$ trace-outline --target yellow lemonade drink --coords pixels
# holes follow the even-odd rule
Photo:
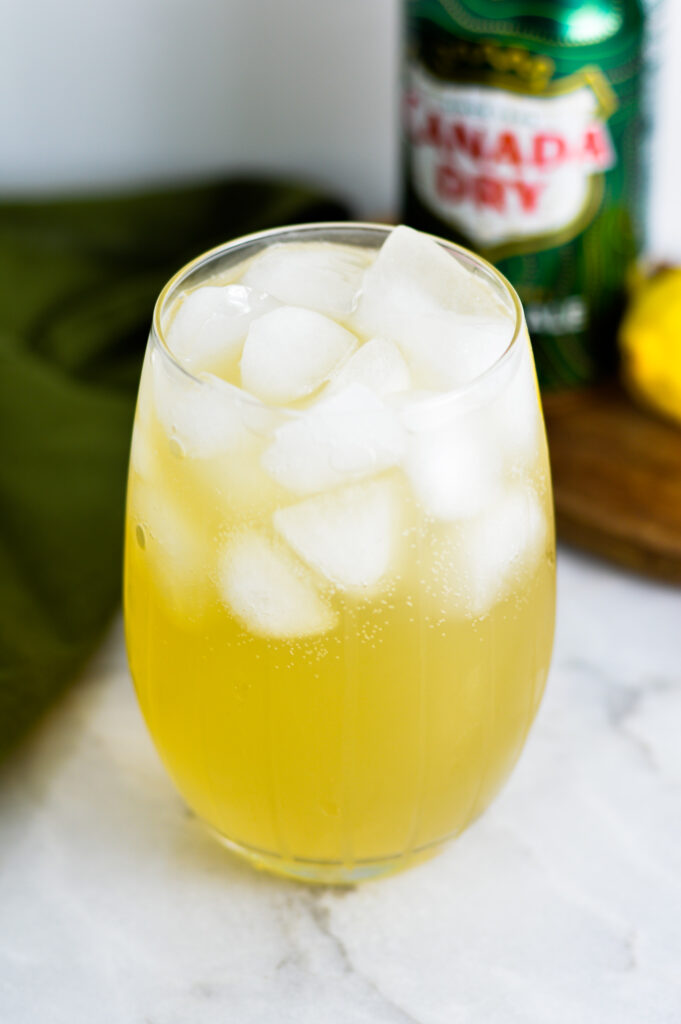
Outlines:
[[[230,846],[263,867],[310,880],[343,883],[403,867],[458,833],[488,804],[516,761],[542,695],[550,659],[554,612],[554,543],[547,453],[529,343],[517,298],[498,274],[467,253],[410,230],[341,225],[287,230],[234,243],[193,263],[172,280],[160,298],[141,382],[131,458],[126,531],[125,610],[130,665],[145,720],[169,772],[186,801]]]

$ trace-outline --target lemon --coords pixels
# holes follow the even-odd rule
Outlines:
[[[681,422],[681,267],[664,270],[641,282],[633,294],[630,304],[621,324],[619,338],[622,355],[624,380],[632,394],[662,414]]]

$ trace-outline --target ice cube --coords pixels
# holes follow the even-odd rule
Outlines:
[[[154,471],[156,458],[156,454],[150,426],[144,424],[142,418],[136,416],[131,443],[130,464],[135,473],[146,479],[150,478]]]
[[[514,584],[520,586],[524,578],[535,569],[545,550],[549,527],[543,507],[534,489],[527,484],[508,490],[482,515],[448,528],[438,536],[434,546],[433,576],[438,588],[442,612],[478,617],[488,613],[495,604],[506,596]]]
[[[537,388],[529,341],[520,339],[517,343],[521,348],[512,357],[512,363],[498,393],[490,402],[488,422],[489,429],[505,452],[511,470],[524,467],[536,460],[543,449],[543,431],[540,400]]]
[[[285,550],[254,531],[247,531],[231,537],[219,560],[218,577],[222,599],[245,628],[255,634],[276,639],[289,639],[321,634],[333,629],[336,623],[336,615],[320,596],[308,572]]]
[[[220,453],[232,450],[249,440],[250,433],[265,433],[274,422],[276,414],[239,389],[216,377],[206,374],[198,381],[169,363],[167,356],[155,350],[152,361],[155,409],[160,422],[169,438],[177,446],[180,453],[191,457],[210,458]]]
[[[129,515],[134,527],[134,542],[143,550],[144,558],[148,559],[159,584],[161,592],[169,607],[192,619],[204,608],[207,595],[206,581],[210,569],[208,548],[203,537],[199,523],[193,523],[189,511],[181,504],[181,496],[172,492],[157,479],[149,481],[138,478],[131,485],[129,503]]]
[[[481,274],[469,268],[431,236],[400,225],[392,231],[382,246],[376,259],[364,276],[357,312],[358,319],[366,322],[376,317],[378,322],[368,327],[369,334],[384,335],[380,322],[391,307],[397,316],[404,311],[421,315],[435,314],[448,311],[475,316],[513,318],[513,312],[507,299]]]
[[[256,318],[274,309],[278,304],[272,297],[242,284],[230,284],[219,286],[202,286],[186,295],[180,303],[167,331],[167,344],[175,356],[192,371],[220,369],[224,371],[232,364],[236,366],[250,323]]]
[[[275,509],[290,500],[290,495],[272,479],[262,466],[262,454],[268,442],[253,435],[237,448],[204,460],[194,460],[192,467],[193,474],[191,487],[196,482],[196,496],[208,514],[213,509],[219,523],[241,523],[251,525],[257,520],[262,521],[270,517]]]
[[[345,591],[372,591],[395,567],[398,555],[401,519],[401,506],[395,483],[384,478],[367,483],[351,485],[328,494],[319,495],[287,508],[278,510],[274,515],[274,527],[300,557],[339,589]]]
[[[355,383],[364,385],[377,394],[383,396],[408,390],[412,386],[408,367],[398,348],[393,342],[375,337],[359,348],[336,372],[332,378],[329,387],[329,392],[338,392]]]
[[[499,448],[490,437],[478,415],[474,414],[449,415],[443,426],[408,434],[404,467],[416,499],[428,516],[438,520],[451,521],[475,515],[494,501],[502,482],[502,460]]]
[[[154,443],[154,414],[152,349],[150,345],[146,351],[140,379],[135,414],[130,457],[130,466],[133,471],[146,479],[150,478],[153,473],[156,461],[156,447]]]
[[[493,364],[509,344],[515,323],[515,311],[489,282],[467,268],[433,239],[407,228],[401,227],[394,230],[384,244],[375,262],[365,274],[358,306],[351,319],[351,326],[364,336],[376,335],[397,342],[408,364],[416,387],[449,389],[468,383]]]
[[[292,306],[282,306],[251,323],[241,359],[241,379],[245,389],[265,401],[280,404],[293,402],[316,391],[329,377],[337,366],[348,357],[357,345],[355,336],[335,322],[318,313]]]
[[[253,260],[242,279],[243,283],[272,295],[285,304],[304,307],[334,318],[343,319],[353,308],[364,270],[370,257],[367,252],[356,248],[328,243],[274,244]]]
[[[133,489],[131,499],[131,514],[136,523],[142,527],[145,532],[145,548],[149,550],[150,542],[154,542],[162,551],[167,564],[171,564],[174,571],[183,573],[195,563],[196,537],[186,517],[173,499],[161,488],[139,483]]]
[[[451,396],[435,390],[414,388],[407,392],[403,392],[388,396],[387,403],[396,413],[404,426],[410,433],[417,433],[440,428],[449,424],[455,414],[452,409],[452,401],[456,401],[458,406],[459,396]]]
[[[418,388],[448,390],[469,384],[492,366],[508,347],[512,336],[512,323],[508,320],[446,312],[419,316],[408,312],[395,321],[391,335],[400,347],[410,369],[413,381]]]
[[[263,454],[263,466],[278,483],[297,494],[305,495],[333,488],[377,473],[399,463],[404,449],[404,432],[395,413],[388,409],[382,400],[363,385],[354,384],[338,394],[322,398],[312,406],[277,429],[272,443]]]

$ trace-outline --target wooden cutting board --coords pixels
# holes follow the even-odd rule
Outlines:
[[[681,429],[635,406],[620,387],[614,384],[587,390],[544,394],[543,401],[551,458],[559,538],[638,571],[674,582],[681,582]]]

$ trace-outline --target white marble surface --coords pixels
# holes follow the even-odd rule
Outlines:
[[[564,551],[559,559],[559,618],[554,663],[545,700],[520,765],[489,813],[437,859],[392,879],[344,891],[311,889],[258,874],[223,851],[181,805],[159,765],[139,715],[125,666],[120,625],[115,627],[86,675],[0,773],[0,1022],[12,1024],[412,1024],[678,1024],[681,1014],[681,591],[645,582]]]

